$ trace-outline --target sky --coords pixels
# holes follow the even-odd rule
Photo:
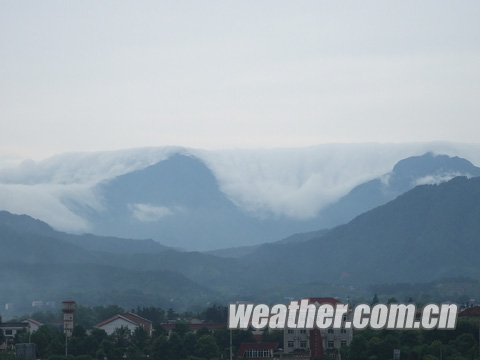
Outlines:
[[[281,1],[88,1],[33,1],[1,1],[0,9],[0,167],[26,159],[41,160],[59,153],[125,149],[138,147],[175,145],[203,149],[295,148],[330,143],[391,143],[441,141],[478,143],[480,131],[480,65],[480,1]]]

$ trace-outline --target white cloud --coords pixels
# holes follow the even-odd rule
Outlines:
[[[158,147],[156,148],[141,148],[124,150],[86,153],[66,153],[57,155],[38,162],[30,160],[25,160],[15,167],[11,167],[0,169],[0,183],[25,184],[40,184],[44,183],[67,184],[95,184],[100,181],[112,178],[153,164],[166,159],[171,153],[186,151],[179,147]]]
[[[404,158],[415,155],[421,155],[429,151],[441,150],[449,146],[442,144],[431,143],[393,144],[375,144],[328,144],[311,147],[291,149],[211,151],[200,152],[201,156],[216,175],[222,190],[239,206],[258,216],[276,215],[303,219],[312,217],[320,210],[349,192],[352,188],[361,183],[383,175],[391,171],[396,162]]]
[[[449,172],[447,173],[437,174],[425,176],[415,180],[413,184],[413,186],[421,185],[425,185],[440,184],[440,183],[448,181],[454,178],[454,177],[463,175],[463,174],[456,172]]]
[[[101,194],[95,193],[94,186],[100,182],[163,160],[176,151],[202,159],[215,175],[221,189],[234,203],[255,216],[285,216],[302,219],[314,216],[317,212],[338,199],[359,184],[390,172],[396,162],[410,156],[421,155],[429,151],[439,154],[456,155],[468,159],[476,165],[480,165],[480,144],[428,143],[413,143],[409,144],[327,144],[304,148],[278,149],[223,150],[213,151],[173,147],[137,149],[94,153],[63,154],[38,162],[27,161],[13,168],[0,170],[0,208],[17,213],[25,213],[47,222],[57,229],[75,232],[89,231],[90,224],[74,212],[69,204],[73,203],[100,211],[105,210]],[[181,210],[146,204],[132,204],[131,213],[140,221],[155,221]],[[441,180],[436,178],[418,180],[424,183]]]
[[[129,209],[132,211],[134,218],[142,222],[154,222],[159,220],[166,216],[173,215],[173,211],[167,207],[161,206],[156,206],[148,204],[129,204]]]
[[[90,189],[80,186],[64,186],[56,184],[22,185],[24,184],[0,184],[0,207],[15,214],[26,214],[46,222],[57,230],[79,233],[88,232],[90,227],[87,221],[70,210],[64,201],[68,198],[74,198],[81,199],[82,204],[100,210],[101,208],[92,195]]]

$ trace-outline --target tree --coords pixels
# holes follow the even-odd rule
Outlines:
[[[183,338],[188,331],[189,333],[189,328],[187,324],[183,323],[176,323],[174,328],[171,331],[177,333],[183,340]]]
[[[212,359],[218,356],[219,352],[219,350],[214,338],[212,335],[204,335],[198,339],[197,342],[196,351],[196,355],[201,358],[208,359],[206,360]]]
[[[54,337],[50,342],[46,349],[46,352],[47,356],[56,355],[63,355],[65,352],[65,346],[64,342],[59,339],[58,337]]]
[[[152,345],[151,352],[153,359],[154,360],[169,360],[168,347],[168,341],[166,337],[162,335],[160,335],[153,341]]]
[[[122,326],[123,327],[118,328],[112,333],[111,337],[116,347],[123,350],[127,348],[127,347],[130,343],[130,331],[131,330],[126,327]]]
[[[219,349],[224,356],[228,358],[230,350],[230,331],[232,331],[226,328],[228,327],[223,327],[216,330],[213,335],[219,348]]]
[[[132,334],[131,337],[131,342],[133,346],[142,352],[144,352],[146,349],[148,345],[149,341],[149,335],[147,331],[141,326],[138,326]]]
[[[179,335],[175,332],[172,332],[172,333],[169,338],[168,343],[168,348],[170,356],[170,360],[179,360],[183,358],[185,353],[184,351],[183,342]]]
[[[197,342],[197,338],[195,334],[192,332],[187,332],[189,333],[185,334],[183,342],[184,346],[185,355],[188,357],[189,356],[193,356],[195,353],[196,346]]]
[[[211,333],[209,329],[205,327],[203,327],[199,329],[196,333],[197,338],[199,338],[203,336],[204,335],[211,335]]]
[[[106,338],[102,341],[96,354],[97,359],[102,360],[106,358],[109,360],[115,359],[116,357],[115,344],[110,340]]]
[[[167,311],[167,319],[170,320],[176,320],[178,318],[178,314],[176,313],[174,309],[170,308]]]
[[[156,323],[153,324],[153,329],[152,334],[154,338],[155,338],[159,336],[166,336],[168,335],[168,331],[160,324]]]
[[[3,331],[4,330],[0,330],[0,344],[3,344],[5,341],[5,337]],[[0,315],[0,326],[2,323],[2,319]]]

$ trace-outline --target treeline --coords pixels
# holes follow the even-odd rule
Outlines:
[[[118,360],[126,358],[134,360],[149,358],[156,360],[210,360],[230,357],[230,332],[225,326],[212,332],[205,327],[194,333],[189,331],[186,319],[194,317],[201,319],[207,323],[227,323],[227,307],[214,305],[199,313],[178,313],[172,309],[164,310],[159,308],[149,307],[137,308],[130,311],[154,321],[152,337],[141,326],[132,333],[124,328],[119,329],[109,336],[103,330],[95,329],[87,331],[93,327],[84,324],[94,324],[126,311],[115,305],[105,307],[85,308],[79,307],[75,313],[76,325],[68,344],[69,360]],[[401,351],[401,360],[471,360],[480,359],[478,342],[480,333],[478,321],[472,322],[463,319],[459,319],[455,330],[364,330],[355,332],[351,343],[339,350],[342,360],[379,360],[392,359],[394,348]],[[38,358],[52,360],[65,360],[65,339],[62,329],[53,325],[46,325],[30,335],[25,331],[17,335],[16,343],[31,342],[37,344]],[[232,330],[232,350],[234,355],[242,342],[256,342],[250,331]],[[278,342],[279,348],[283,348],[283,331],[270,332],[266,330],[262,336],[261,342]],[[58,319],[58,314],[46,313],[38,313],[30,316],[47,324],[49,319]],[[176,323],[169,337],[161,323],[169,321]],[[326,354],[326,359],[330,359],[337,355],[336,352]]]
[[[400,350],[400,360],[471,360],[480,358],[478,341],[480,333],[479,332],[478,322],[475,323],[462,320],[459,321],[455,330],[376,330],[368,329],[356,332],[350,345],[341,349],[342,360],[370,360],[393,359],[393,353],[394,349]]]
[[[94,329],[88,333],[82,325],[75,325],[72,335],[68,340],[68,358],[72,360],[114,360],[127,358],[132,360],[148,358],[155,360],[179,360],[183,359],[196,360],[202,359],[207,360],[229,357],[230,347],[230,332],[226,327],[218,329],[212,333],[206,328],[202,328],[195,333],[189,331],[186,324],[178,323],[169,336],[164,328],[159,324],[154,325],[153,335],[150,337],[146,330],[141,327],[132,332],[125,328],[117,329],[113,334],[108,336],[104,330]],[[32,334],[25,331],[17,335],[16,343],[32,342],[36,344],[38,358],[52,360],[65,360],[65,336],[60,329],[45,325]],[[242,342],[255,342],[251,331],[233,330],[232,335],[232,349],[234,354]],[[283,333],[278,334],[283,337]]]

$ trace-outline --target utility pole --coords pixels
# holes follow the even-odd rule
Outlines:
[[[230,329],[230,360],[233,360],[232,345],[232,329]]]

